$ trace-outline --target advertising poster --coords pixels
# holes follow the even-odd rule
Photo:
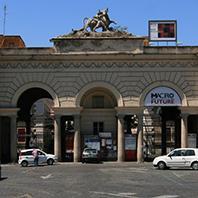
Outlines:
[[[24,143],[26,140],[26,128],[25,127],[23,128],[17,128],[17,134],[18,142],[20,143]]]
[[[126,134],[125,137],[125,150],[136,150],[136,136],[134,136],[130,134]]]
[[[195,133],[189,133],[188,136],[188,147],[191,148],[196,148],[196,147],[197,143],[196,145],[197,140],[196,142],[197,138],[197,134]]]
[[[100,140],[98,136],[96,135],[85,135],[84,138],[84,146],[89,148],[96,149],[99,151],[100,151]]]

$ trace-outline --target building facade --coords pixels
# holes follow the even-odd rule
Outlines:
[[[145,37],[125,37],[115,36],[107,37],[102,36],[96,37],[89,36],[85,38],[67,37],[55,38],[51,40],[55,46],[51,48],[16,48],[0,49],[0,120],[1,142],[1,162],[17,161],[17,148],[19,136],[19,123],[23,123],[25,137],[24,142],[25,148],[29,147],[31,128],[31,119],[30,110],[36,101],[43,98],[51,99],[53,103],[51,116],[54,123],[52,137],[54,144],[53,151],[58,157],[60,161],[70,160],[76,162],[80,161],[83,148],[92,147],[99,150],[104,160],[130,161],[134,160],[140,162],[168,152],[172,149],[178,147],[198,147],[198,46],[178,46],[152,47],[145,44]]]

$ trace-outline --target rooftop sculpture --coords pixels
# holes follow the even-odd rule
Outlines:
[[[110,20],[108,13],[108,8],[104,10],[99,10],[97,14],[92,18],[84,18],[83,23],[84,23],[84,27],[78,31],[87,31],[87,30],[89,27],[91,32],[95,32],[97,28],[102,28],[102,31],[110,31],[113,29],[110,26],[111,23],[117,24],[115,23],[117,22]]]
[[[108,8],[103,10],[98,10],[97,14],[93,17],[91,18],[85,17],[83,21],[84,26],[80,29],[74,30],[76,29],[72,29],[72,32],[69,34],[60,36],[59,38],[62,37],[115,37],[125,37],[134,36],[126,31],[126,28],[122,28],[119,26],[116,28],[109,26],[112,24],[117,24],[115,21],[111,20],[108,14]],[[97,32],[96,30],[101,28],[101,32]]]

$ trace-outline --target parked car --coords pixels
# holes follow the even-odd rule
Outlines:
[[[154,167],[158,167],[158,169],[163,169],[175,167],[186,167],[191,168],[195,170],[198,170],[198,148],[177,148],[179,149],[172,150],[169,154],[162,156],[156,157],[153,161],[153,165]]]
[[[100,158],[99,151],[96,150],[98,149],[86,148],[83,150],[82,157],[82,163],[89,162],[100,162]]]
[[[32,153],[33,151],[33,149],[24,149],[26,150],[21,150],[19,154],[19,158],[18,163],[23,167],[27,167],[29,165],[34,165],[34,157]],[[43,164],[47,163],[49,165],[53,165],[53,163],[57,161],[57,157],[56,156],[52,154],[48,154],[43,151],[39,149],[37,149],[39,158],[38,162],[39,166],[41,164]]]

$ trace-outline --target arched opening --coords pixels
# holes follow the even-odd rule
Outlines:
[[[145,110],[144,108],[143,125],[143,136],[144,152],[144,156],[145,160],[152,160],[155,156],[167,154],[169,152],[173,149],[181,146],[181,120],[179,106],[183,105],[182,104],[181,98],[175,90],[169,87],[162,86],[160,87],[156,87],[148,92],[145,98],[144,102]]]
[[[21,149],[34,147],[38,147],[42,149],[47,152],[53,152],[53,136],[54,130],[52,113],[53,101],[52,96],[48,92],[43,89],[39,88],[30,88],[22,93],[19,98],[17,102],[17,107],[20,108],[17,118],[17,145],[18,149]]]
[[[82,144],[82,149],[88,147],[97,149],[100,153],[102,160],[116,160],[117,137],[117,133],[116,114],[115,107],[118,105],[115,97],[111,91],[105,88],[101,87],[97,87],[89,90],[85,92],[81,99],[80,106],[84,108],[81,114],[81,124]]]

